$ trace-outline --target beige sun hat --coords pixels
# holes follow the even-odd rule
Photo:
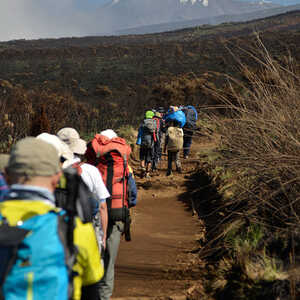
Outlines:
[[[9,158],[9,154],[0,154],[0,172],[3,173],[8,164]]]
[[[61,171],[58,152],[55,147],[48,143],[42,140],[32,137],[28,137],[21,140],[14,145],[11,152],[7,167],[8,172],[14,174],[26,175],[31,176],[51,176]]]
[[[49,143],[50,144],[54,146],[57,150],[59,154],[59,157],[62,157],[64,160],[62,167],[63,169],[71,164],[74,158],[74,155],[67,144],[62,141],[58,136],[47,133],[43,133],[35,137]]]
[[[68,127],[60,129],[57,133],[57,136],[64,142],[67,144],[72,152],[78,154],[83,154],[85,153],[87,148],[86,144],[88,144],[84,140],[80,138],[79,133],[73,128]]]

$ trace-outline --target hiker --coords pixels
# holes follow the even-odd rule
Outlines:
[[[77,169],[82,179],[88,187],[91,192],[96,196],[99,202],[98,207],[99,213],[94,213],[95,217],[94,222],[96,232],[100,247],[106,248],[106,241],[108,221],[108,217],[106,200],[110,195],[105,186],[102,179],[101,175],[96,167],[81,160],[85,159],[84,155],[87,149],[85,140],[81,139],[78,133],[74,128],[67,127],[60,129],[57,133],[57,135],[61,140],[67,144],[74,155],[74,159],[69,164]],[[99,217],[102,221],[100,223]],[[95,209],[97,210],[97,205]]]
[[[189,105],[182,108],[182,110],[185,114],[186,118],[186,122],[184,127],[183,128],[184,137],[183,150],[183,156],[186,160],[189,156],[192,143],[193,134],[197,127],[196,122],[198,118],[197,112],[194,106]]]
[[[9,188],[4,177],[4,172],[5,168],[7,165],[9,159],[9,155],[7,154],[0,154],[0,203],[7,192],[8,192]]]
[[[0,285],[1,289],[0,296],[6,299],[25,299],[29,298],[39,300],[98,299],[96,285],[102,277],[103,273],[96,237],[91,223],[83,224],[79,218],[68,214],[64,211],[55,207],[54,191],[61,175],[61,169],[59,153],[54,146],[40,139],[28,137],[16,143],[12,149],[7,167],[5,171],[10,190],[0,205]]]
[[[158,164],[161,159],[162,155],[162,148],[161,148],[163,136],[164,123],[160,112],[155,112],[155,114],[152,119],[156,121],[156,140],[154,143],[153,153],[152,170],[153,171],[157,170]]]
[[[52,135],[47,133],[42,133],[35,138],[40,139],[50,144],[55,147],[59,154],[63,173],[57,186],[55,190],[55,196],[56,206],[64,209],[68,209],[67,196],[67,191],[68,179],[69,175],[77,173],[78,177],[78,182],[76,182],[78,193],[78,197],[77,201],[83,208],[85,205],[87,200],[92,207],[92,217],[97,216],[96,215],[99,210],[99,201],[96,194],[94,194],[82,179],[81,174],[78,170],[78,166],[74,162],[75,158],[73,153],[70,149],[67,144],[60,140],[56,135]],[[80,218],[85,219],[84,213]],[[99,242],[99,248],[101,245],[100,240]],[[94,221],[92,219],[88,221]]]
[[[140,162],[142,171],[141,176],[142,177],[150,178],[150,170],[154,155],[154,145],[157,140],[156,133],[157,135],[157,126],[156,122],[153,118],[155,114],[151,111],[147,111],[145,114],[145,118],[141,126],[139,127],[137,140],[136,144],[140,146]]]
[[[164,152],[168,151],[168,166],[167,173],[166,175],[168,176],[172,175],[172,166],[173,162],[175,162],[176,168],[177,173],[182,173],[182,169],[180,160],[180,156],[179,154],[182,149],[183,145],[183,131],[181,127],[180,129],[180,125],[177,121],[173,120],[174,121],[169,121],[167,125],[168,127],[166,134],[166,139],[164,148]]]
[[[38,139],[40,139],[50,144],[55,147],[58,152],[60,159],[62,169],[69,167],[72,163],[74,159],[74,155],[72,151],[70,149],[68,145],[61,140],[55,135],[54,135],[47,133],[42,133],[35,137]]]
[[[130,169],[128,163],[131,151],[130,147],[123,138],[118,137],[116,133],[110,128],[95,135],[94,139],[88,145],[86,155],[88,163],[94,164],[100,172],[111,196],[107,201],[109,221],[108,224],[106,248],[104,256],[105,270],[104,276],[99,285],[99,292],[101,300],[109,300],[113,292],[114,282],[114,267],[118,252],[121,236],[123,233],[125,236],[125,240],[130,242],[130,217],[129,208],[136,205],[137,189]]]

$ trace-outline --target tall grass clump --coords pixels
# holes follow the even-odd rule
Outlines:
[[[300,279],[299,273],[300,253],[300,98],[300,66],[290,57],[275,59],[264,47],[263,43],[258,39],[259,48],[242,50],[243,54],[251,58],[251,63],[247,65],[240,63],[241,78],[238,79],[225,75],[227,82],[226,88],[210,90],[219,100],[222,108],[226,113],[226,117],[214,117],[221,139],[220,152],[221,156],[216,163],[232,175],[230,187],[233,192],[229,197],[224,197],[218,205],[223,217],[215,228],[215,238],[219,244],[219,248],[226,249],[226,254],[219,262],[216,278],[215,288],[219,299],[229,297],[233,299],[260,299],[266,297],[270,299],[299,299],[300,295],[299,283]]]

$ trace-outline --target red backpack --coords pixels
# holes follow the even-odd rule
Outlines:
[[[87,162],[97,167],[101,174],[104,182],[111,196],[107,201],[107,203],[109,218],[113,221],[125,221],[126,213],[128,209],[127,182],[129,174],[128,162],[131,151],[130,147],[123,138],[117,137],[109,140],[106,136],[96,134],[92,141],[88,145],[86,153]]]

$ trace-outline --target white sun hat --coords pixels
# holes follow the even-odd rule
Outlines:
[[[109,139],[112,139],[118,137],[116,133],[111,129],[107,129],[107,130],[102,131],[101,130],[100,135],[104,135],[105,136]]]

